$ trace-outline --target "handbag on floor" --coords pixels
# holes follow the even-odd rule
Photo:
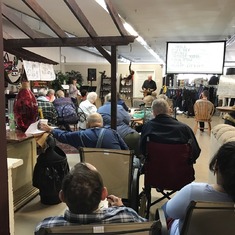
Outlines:
[[[33,186],[39,189],[40,200],[43,204],[50,205],[57,204],[61,202],[59,198],[59,192],[61,188],[62,181],[64,177],[69,171],[69,167],[66,155],[63,150],[59,148],[56,144],[55,139],[50,135],[47,139],[47,144],[48,146],[45,151],[38,156],[36,166],[35,164],[33,175]]]

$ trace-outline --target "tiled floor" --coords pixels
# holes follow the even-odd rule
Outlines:
[[[32,201],[15,213],[15,235],[32,235],[34,231],[36,224],[44,218],[50,216],[62,214],[65,207],[62,203],[57,205],[51,206],[45,206],[40,203],[40,198],[36,197]],[[196,177],[196,181],[201,182],[207,182],[209,174],[208,165],[209,159],[211,158],[210,153],[210,138],[207,132],[202,133],[198,130],[196,137],[200,146],[202,150],[200,157],[199,157],[195,166]],[[187,118],[186,116],[182,115],[178,115],[177,119],[187,124],[193,129],[194,123],[194,119],[191,117]],[[68,155],[68,160],[71,167],[79,161],[79,156],[76,154]],[[223,122],[222,118],[218,116],[213,117],[212,127]],[[155,205],[151,210],[152,213],[154,213],[156,208],[161,205]],[[140,184],[141,189],[143,185],[143,177],[141,177]],[[153,193],[153,197],[158,197],[157,193]]]

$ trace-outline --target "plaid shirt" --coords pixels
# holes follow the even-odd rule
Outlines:
[[[48,102],[50,101],[45,101],[37,99],[39,100],[37,100],[38,104],[38,108],[41,108],[43,113],[43,117],[46,119],[48,119],[48,122],[51,124],[56,124],[57,120],[57,116],[58,116],[57,112],[53,104],[54,103]]]
[[[50,217],[43,220],[36,228],[35,232],[38,232],[41,227],[50,227],[71,225],[86,224],[90,224],[94,223],[98,224],[117,223],[138,222],[144,222],[147,220],[146,219],[139,216],[133,209],[123,206],[119,207],[115,207],[103,208],[91,214],[75,214],[71,213],[67,208],[63,216]]]

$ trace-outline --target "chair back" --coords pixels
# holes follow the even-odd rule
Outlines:
[[[222,202],[198,202],[192,201],[189,206],[187,210],[186,218],[183,225],[181,233],[183,235],[196,235],[200,234],[217,235],[225,234],[227,235],[231,235],[235,234],[235,224],[234,226],[235,218],[235,210],[234,203]]]
[[[192,153],[192,149],[190,144],[167,144],[159,143],[151,141],[147,141],[147,157],[146,162],[144,166],[145,182],[145,186],[148,186],[152,188],[158,188],[161,190],[178,190],[195,179],[194,176],[194,169],[191,163]]]
[[[194,107],[195,119],[198,121],[206,122],[211,121],[211,119],[214,113],[214,105],[210,101],[201,99],[196,102],[195,101]]]
[[[100,234],[113,235],[113,234],[117,235],[121,234],[130,235],[155,235],[159,234],[160,226],[159,228],[160,223],[156,221],[152,221],[150,222],[128,223],[124,223],[102,224],[96,224],[82,225],[60,226],[48,228],[41,228],[37,234],[35,235],[48,235],[52,234],[56,235],[60,235],[81,234]]]
[[[79,149],[81,160],[83,162],[87,162],[95,166],[101,175],[104,182],[104,184],[107,188],[109,193],[124,199],[130,198],[132,173],[133,152],[130,150],[119,150],[111,149],[91,148],[87,148],[83,147]]]

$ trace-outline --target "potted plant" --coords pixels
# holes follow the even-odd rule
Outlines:
[[[79,86],[80,88],[82,86],[83,80],[81,73],[79,71],[75,71],[73,70],[69,72],[66,72],[66,74],[69,80],[74,79],[72,78],[76,78],[77,79],[77,83]]]
[[[79,86],[79,88],[82,84],[83,80],[81,73],[78,71],[71,70],[73,71],[62,73],[63,72],[59,72],[56,74],[56,78],[51,84],[52,88],[57,91],[58,90],[63,89],[62,86],[62,85],[69,84],[72,77],[77,79],[77,83]]]

